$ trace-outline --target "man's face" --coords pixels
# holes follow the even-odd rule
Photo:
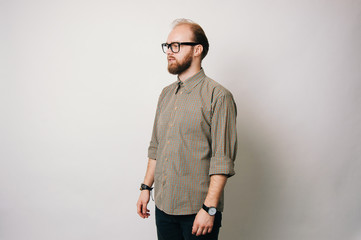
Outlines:
[[[168,69],[169,73],[177,75],[182,73],[190,67],[192,63],[193,59],[193,46],[181,45],[179,53],[173,53],[169,48],[167,51]],[[174,28],[169,35],[167,41],[168,44],[174,42],[193,42],[192,37],[194,37],[188,25],[181,25]]]

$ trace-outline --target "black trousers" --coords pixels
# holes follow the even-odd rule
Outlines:
[[[211,233],[205,235],[197,236],[192,234],[192,228],[193,224],[196,214],[188,215],[171,215],[167,214],[156,207],[155,214],[156,223],[157,229],[158,240],[201,240],[199,239],[206,240],[217,240],[218,238],[219,230],[221,226],[222,215],[219,211],[216,214],[213,228]]]

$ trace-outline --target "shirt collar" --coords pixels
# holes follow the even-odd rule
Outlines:
[[[182,82],[178,76],[177,81],[178,85],[182,85],[187,93],[190,93],[192,89],[200,83],[205,77],[206,76],[202,67],[201,70],[197,73],[191,77]]]

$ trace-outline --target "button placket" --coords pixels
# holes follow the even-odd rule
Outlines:
[[[183,95],[184,88],[182,84],[180,84],[179,88],[176,94],[176,97],[174,105],[172,117],[171,122],[171,124],[169,125],[174,126],[175,121],[178,114],[179,108],[180,107],[179,104],[182,93]]]
[[[171,129],[174,125],[174,124],[176,117],[178,108],[179,110],[178,104],[180,95],[182,95],[183,91],[183,86],[180,84],[178,88],[175,93],[175,97],[173,110],[170,115],[169,128],[166,134],[166,138],[168,139],[172,132],[172,129]],[[163,164],[162,173],[163,177],[162,182],[163,187],[167,186],[166,185],[167,179],[167,174],[166,169],[169,169],[170,160],[168,156],[165,156],[165,158]],[[167,140],[165,146],[164,145],[164,150],[169,147],[170,143],[171,145],[171,140]]]

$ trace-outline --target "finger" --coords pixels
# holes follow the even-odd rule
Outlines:
[[[145,215],[148,209],[147,208],[147,204],[145,203],[143,203],[142,207],[142,211],[143,215]]]
[[[199,227],[197,231],[196,236],[200,236],[202,234],[203,230],[203,228]]]
[[[208,232],[208,228],[204,228],[202,232],[202,235],[206,235]]]
[[[148,209],[146,209],[146,212],[144,216],[146,217],[144,218],[148,218],[150,216],[150,212],[149,214],[150,210]]]
[[[195,225],[193,225],[192,229],[192,233],[193,235],[196,234],[198,227]]]
[[[141,207],[140,212],[140,216],[143,218],[145,218],[145,216],[142,209],[144,208],[142,207],[144,206],[140,205]]]
[[[142,218],[144,218],[144,216],[142,212],[139,212],[138,215]]]
[[[137,205],[137,211],[138,215],[142,217],[141,208],[141,206],[138,202]]]
[[[208,229],[208,233],[211,233],[212,231],[212,227],[209,227]]]

